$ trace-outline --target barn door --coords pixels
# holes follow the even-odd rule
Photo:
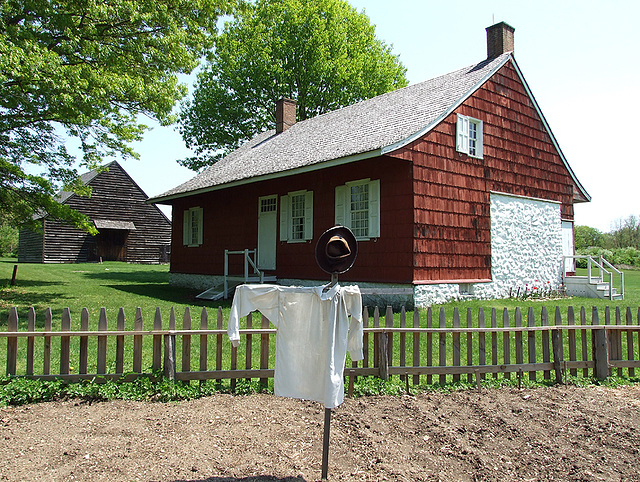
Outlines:
[[[119,229],[100,229],[100,233],[96,237],[97,257],[102,259],[104,261],[127,261],[126,256],[126,243],[128,235],[128,231]]]
[[[277,195],[260,197],[258,201],[258,247],[257,260],[258,268],[262,270],[274,270],[276,267],[276,251],[277,229]]]

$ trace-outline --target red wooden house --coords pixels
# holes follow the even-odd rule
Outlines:
[[[257,249],[257,267],[283,283],[317,283],[327,278],[314,261],[315,240],[324,230],[338,223],[351,227],[359,240],[359,254],[353,268],[340,278],[342,282],[358,282],[361,287],[401,288],[413,294],[416,304],[426,304],[463,296],[502,297],[518,286],[536,282],[555,287],[561,282],[561,260],[563,253],[573,254],[573,204],[590,200],[561,151],[513,56],[513,28],[503,22],[487,29],[488,58],[475,65],[301,122],[295,123],[295,101],[283,98],[276,107],[277,130],[264,132],[190,180],[151,201],[173,205],[171,283],[207,288],[223,280],[226,250]],[[231,265],[230,271],[241,272],[243,267]]]

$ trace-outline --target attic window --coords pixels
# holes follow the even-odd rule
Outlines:
[[[474,118],[457,114],[457,135],[456,150],[475,158],[483,158],[483,125],[482,121]]]

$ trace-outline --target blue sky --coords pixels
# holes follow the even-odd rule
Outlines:
[[[640,168],[639,139],[632,116],[640,112],[640,31],[635,23],[640,16],[640,2],[633,0],[588,1],[542,0],[531,2],[520,0],[452,0],[448,2],[425,0],[350,0],[358,11],[364,10],[376,27],[377,37],[394,46],[393,50],[407,68],[407,76],[411,85],[483,60],[486,56],[486,27],[503,20],[515,28],[515,57],[564,154],[579,180],[592,197],[592,203],[575,205],[575,223],[609,231],[617,220],[640,214],[637,192]],[[190,155],[175,127],[155,127],[134,147],[142,158],[123,162],[124,167],[149,196],[160,194],[193,176],[193,172],[178,165],[176,160]]]

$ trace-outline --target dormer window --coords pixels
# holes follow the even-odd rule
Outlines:
[[[456,151],[467,154],[472,157],[479,158],[483,158],[483,125],[482,121],[474,118],[457,114],[457,134]]]

